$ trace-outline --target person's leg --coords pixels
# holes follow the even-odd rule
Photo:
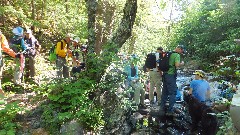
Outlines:
[[[139,81],[138,83],[138,87],[140,91],[141,96],[140,97],[140,104],[143,105],[144,105],[145,96],[145,92],[141,83]]]
[[[30,77],[34,78],[35,76],[35,57],[34,56],[30,56],[29,59],[29,68],[30,72],[29,70],[30,74]]]
[[[56,64],[57,74],[57,78],[62,78],[63,70],[63,62],[61,57],[57,57]]]
[[[169,105],[168,112],[172,113],[174,112],[174,108],[173,107],[175,103],[176,99],[176,96],[177,88],[175,75],[173,75],[167,74],[165,78],[167,83],[167,87],[169,94]]]
[[[138,87],[136,82],[131,82],[131,86],[133,87],[134,91],[134,96],[133,100],[135,101],[136,105],[139,105],[140,101],[140,91],[139,87]]]
[[[25,57],[25,77],[28,79],[30,75],[30,62],[29,57]]]
[[[68,67],[66,59],[63,59],[63,77],[65,78],[69,78],[70,74],[69,76],[69,67]]]
[[[150,83],[149,96],[150,103],[153,104],[154,102],[154,94],[155,80],[154,75],[155,77],[155,72],[153,71],[149,71]]]
[[[159,106],[161,102],[162,90],[162,86],[163,88],[162,83],[163,85],[162,81],[162,77],[159,75],[161,74],[157,75],[158,77],[157,81],[156,82],[156,86],[157,98],[158,104]]]
[[[16,59],[16,64],[14,72],[14,80],[13,80],[16,85],[17,83],[17,85],[21,84],[21,80],[22,72],[20,70],[20,59]]]
[[[166,79],[166,75],[165,74],[162,76],[163,84],[162,94],[161,98],[160,109],[164,110],[165,109],[165,105],[168,97],[168,92]]]

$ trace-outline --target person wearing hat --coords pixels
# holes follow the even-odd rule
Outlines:
[[[204,80],[205,76],[205,74],[202,70],[198,70],[193,73],[195,76],[195,80],[194,80],[190,83],[190,87],[189,94],[193,94],[191,95],[193,96],[201,102],[205,102],[207,100],[205,99],[210,99],[210,87],[208,82]]]
[[[174,110],[173,106],[174,106],[176,100],[177,88],[176,80],[177,74],[177,68],[184,65],[184,62],[180,62],[180,54],[182,54],[186,51],[185,50],[184,46],[180,45],[178,45],[172,53],[169,58],[169,66],[170,66],[168,70],[164,72],[163,73],[162,77],[163,83],[162,94],[161,99],[160,110],[158,111],[165,113],[166,103],[169,96],[169,106],[167,110],[166,115],[171,116],[175,115],[174,114]]]
[[[26,56],[25,55],[26,59],[25,64],[26,71],[25,69],[26,73],[26,79],[31,79],[29,78],[33,79],[34,82],[35,79],[35,60],[36,52],[37,54],[36,48],[40,48],[40,45],[36,38],[32,35],[32,31],[29,29],[27,29],[24,39],[24,40],[26,44],[28,49],[27,48],[28,52]]]
[[[23,30],[24,31],[22,27],[18,26],[19,27],[15,27],[12,31],[14,35],[12,39],[11,37],[10,44],[10,48],[16,53],[20,53],[26,50],[27,48],[27,46],[25,42],[24,41],[24,34]],[[23,57],[22,62],[20,59],[16,59],[16,66],[14,72],[14,76],[13,81],[16,85],[20,85],[22,80],[21,81],[23,73],[23,72],[22,68],[23,69],[25,65],[23,63],[24,59]]]
[[[61,77],[68,78],[69,76],[69,68],[67,64],[67,59],[69,51],[69,45],[71,41],[71,35],[69,34],[67,34],[65,38],[58,42],[57,41],[56,50],[57,60],[56,60],[57,76],[59,78],[63,78]]]
[[[158,47],[157,50],[156,54],[155,52],[156,61],[153,63],[148,63],[151,64],[147,66],[147,70],[149,73],[150,87],[149,91],[149,95],[150,105],[153,105],[154,103],[154,89],[156,86],[157,100],[159,106],[160,104],[161,99],[162,83],[162,75],[160,71],[159,71],[157,67],[158,65],[157,60],[159,59],[159,55],[163,53],[163,49],[162,47]]]
[[[14,58],[19,58],[20,56],[20,54],[16,54],[13,50],[9,48],[9,46],[8,42],[6,38],[2,33],[0,29],[0,96],[3,96],[4,93],[2,89],[1,82],[3,69],[4,61],[3,63],[2,51],[3,51],[9,55]]]
[[[80,47],[79,43],[80,39],[81,38],[77,37],[73,40],[72,45],[72,50],[71,48],[72,52],[72,54],[73,58],[72,56],[73,67],[77,66],[77,60],[79,64],[80,61],[80,63],[83,61],[79,60],[80,54]]]

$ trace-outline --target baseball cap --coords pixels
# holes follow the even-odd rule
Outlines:
[[[181,48],[183,51],[183,53],[186,53],[186,47],[185,49],[184,45],[178,45],[177,48]]]
[[[201,70],[197,70],[192,74],[197,75],[203,78],[205,77],[205,73]]]
[[[27,29],[26,33],[31,34],[32,34],[32,31],[29,29]]]

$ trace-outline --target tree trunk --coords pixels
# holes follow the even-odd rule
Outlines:
[[[99,3],[96,15],[97,15],[96,17],[98,21],[96,23],[96,45],[94,50],[97,55],[100,55],[101,50],[103,45],[106,44],[108,37],[112,32],[114,21],[114,14],[116,9],[116,5],[114,5],[108,1],[106,0],[104,0]]]
[[[87,72],[89,77],[97,82],[99,82],[107,67],[108,67],[112,60],[112,56],[115,55],[122,46],[131,35],[132,30],[136,16],[137,10],[137,0],[127,0],[123,11],[124,13],[120,24],[118,28],[112,37],[103,48],[101,55],[97,57],[98,56],[94,53],[93,53],[96,41],[95,22],[96,12],[97,2],[94,0],[86,0],[88,13],[88,24],[89,36],[88,40],[89,40],[88,46],[89,53],[88,51],[87,64]],[[98,70],[94,70],[96,69],[96,66]]]

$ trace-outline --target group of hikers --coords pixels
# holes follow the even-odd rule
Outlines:
[[[56,61],[53,61],[56,63],[57,73],[57,78],[70,78],[68,77],[73,76],[75,77],[77,74],[78,73],[85,68],[85,64],[87,48],[84,46],[80,44],[80,39],[79,37],[75,37],[75,39],[73,40],[71,35],[69,34],[67,34],[64,39],[61,40],[57,42],[55,49],[56,57]],[[71,73],[70,75],[69,69],[69,65],[73,66],[72,67]],[[69,64],[69,57],[70,59],[71,64]]]
[[[4,36],[1,30],[0,31],[0,88],[0,96],[4,95],[2,88],[1,82],[4,64],[2,53],[3,52],[9,55],[14,58],[15,64],[14,74],[13,79],[14,84],[21,85],[24,77],[24,80],[35,83],[38,83],[36,76],[35,65],[35,60],[36,56],[40,53],[41,46],[38,41],[33,34],[31,29],[26,29],[26,31],[21,27],[16,27],[12,30],[13,36],[9,40]],[[75,37],[74,41],[71,34],[67,34],[64,39],[58,41],[55,46],[54,55],[56,56],[56,60],[53,60],[57,70],[57,78],[68,78],[72,76],[75,77],[79,72],[85,68],[85,59],[87,47],[80,45],[80,37]],[[70,75],[69,69],[70,65],[72,68]],[[71,59],[71,64],[69,64],[69,59]]]
[[[35,73],[36,75],[35,68],[35,57],[41,46],[34,36],[33,37],[32,32],[29,28],[24,34],[23,28],[19,27],[17,27],[12,30],[13,34],[13,37],[11,38],[9,42],[3,34],[1,30],[0,31],[0,48],[1,46],[0,55],[0,64],[1,62],[0,69],[0,80],[1,82],[4,64],[3,58],[2,51],[14,58],[16,66],[15,65],[13,81],[16,85],[20,85],[23,75],[23,68],[26,68],[26,72],[25,75],[26,79],[35,79]],[[1,83],[0,81],[0,94],[3,95],[3,92]]]
[[[176,101],[177,90],[178,90],[176,79],[177,79],[177,69],[182,66],[184,66],[184,62],[180,60],[180,55],[186,52],[184,45],[179,45],[172,51],[164,51],[162,47],[158,47],[155,53],[148,54],[145,63],[146,70],[148,73],[150,84],[149,94],[150,106],[157,104],[160,108],[159,112],[163,113],[167,116],[176,116],[174,105]],[[144,104],[145,96],[145,91],[142,85],[139,80],[138,67],[135,63],[131,61],[125,69],[125,73],[127,74],[127,89],[130,85],[134,90],[133,102],[140,108],[147,108]],[[193,73],[196,77],[191,82],[189,88],[188,94],[197,99],[199,102],[204,103],[210,98],[210,88],[209,84],[205,79],[205,72],[201,70],[197,70]],[[157,97],[154,101],[154,92],[156,89]],[[166,107],[166,103],[169,99],[169,105]],[[166,67],[167,64],[167,69]]]

